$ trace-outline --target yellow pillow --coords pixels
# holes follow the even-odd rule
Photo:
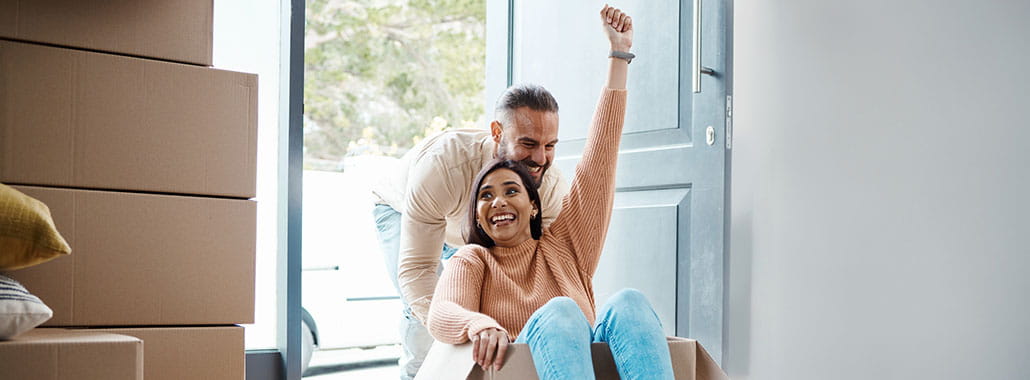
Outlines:
[[[49,208],[45,204],[10,187],[0,184],[0,270],[11,270],[23,268],[48,261],[62,254],[69,254],[72,250],[56,229],[50,214]]]

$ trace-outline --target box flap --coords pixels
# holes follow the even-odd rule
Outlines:
[[[728,376],[707,352],[702,345],[696,344],[697,351],[696,356],[696,367],[697,380],[729,380]]]
[[[674,374],[677,380],[698,380],[697,373],[696,353],[699,346],[695,340],[691,339],[675,337],[667,337]]]
[[[469,373],[475,365],[472,356],[472,345],[467,343],[460,345],[452,345],[434,341],[432,346],[416,376],[417,379],[450,380],[463,380],[468,378]]]
[[[502,369],[498,371],[491,368],[485,371],[474,364],[467,380],[514,380],[537,379],[536,371],[528,344],[509,344]],[[596,344],[591,348],[596,352]],[[607,346],[604,346],[604,351],[607,351]]]

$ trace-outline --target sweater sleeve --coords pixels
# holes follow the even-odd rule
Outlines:
[[[627,90],[605,89],[602,93],[590,127],[582,158],[576,167],[575,175],[568,193],[563,200],[561,212],[551,227],[552,233],[570,246],[580,270],[591,276],[595,272],[604,243],[611,215],[615,189],[615,176],[619,145],[624,121]]]
[[[429,311],[427,327],[431,335],[440,342],[451,344],[460,344],[468,341],[471,337],[488,328],[496,328],[507,333],[496,320],[479,312],[485,265],[471,250],[476,249],[486,249],[478,246],[470,245],[461,248],[447,263],[433,297]]]

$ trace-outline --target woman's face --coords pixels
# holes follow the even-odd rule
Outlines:
[[[517,173],[509,169],[502,168],[494,171],[487,175],[478,189],[477,204],[477,220],[480,226],[498,247],[512,247],[532,238],[530,221],[537,212],[527,193],[521,180]]]

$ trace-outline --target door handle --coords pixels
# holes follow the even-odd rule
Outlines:
[[[713,76],[717,73],[712,69],[701,65],[701,0],[693,0],[693,23],[692,46],[692,87],[694,93],[701,93],[701,79],[700,75],[704,74]]]

